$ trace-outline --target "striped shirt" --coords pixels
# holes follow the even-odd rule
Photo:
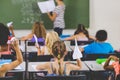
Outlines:
[[[57,6],[53,12],[54,12],[58,15],[57,16],[55,19],[54,24],[54,28],[58,27],[61,28],[65,28],[64,13],[65,11],[65,5],[59,5],[61,6]]]

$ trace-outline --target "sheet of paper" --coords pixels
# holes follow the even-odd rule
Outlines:
[[[48,1],[38,2],[38,7],[41,9],[39,10],[43,13],[46,13],[54,10],[55,9],[55,5],[54,0],[50,0]]]
[[[21,66],[16,66],[18,67],[14,68],[15,69],[22,69]]]
[[[36,66],[38,65],[32,65],[32,68],[36,71],[37,71]]]
[[[7,23],[7,26],[10,27],[13,23],[14,22],[11,22]]]
[[[75,46],[74,50],[73,55],[72,54],[73,59],[79,59],[83,57],[83,56],[80,50],[79,49],[76,38],[75,41]]]

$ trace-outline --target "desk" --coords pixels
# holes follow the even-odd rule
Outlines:
[[[10,72],[24,72],[25,70],[25,62],[22,62],[21,64],[14,69],[7,71]]]
[[[101,64],[96,63],[96,61],[84,61],[84,63],[88,66],[89,70],[90,68],[91,80],[107,80],[109,73],[110,75],[112,71],[109,71],[105,70]]]
[[[44,64],[46,62],[29,62],[28,65],[28,72],[34,72],[39,71],[35,69],[35,66],[39,64]],[[82,64],[82,68],[78,71],[89,71],[89,69],[84,63],[83,61]],[[76,63],[76,61],[65,61],[67,62]]]
[[[7,74],[11,73],[15,73],[16,76],[17,74],[17,80],[24,80],[24,76],[25,68],[25,62],[22,63],[17,67],[15,69],[11,70],[8,71]]]
[[[97,63],[95,62],[97,61],[84,61],[84,63],[88,66],[90,70],[95,71],[105,71],[102,65]]]
[[[31,80],[33,79],[33,73],[36,73],[36,72],[41,72],[35,69],[36,65],[38,65],[38,64],[44,64],[45,62],[30,62],[28,63],[28,72],[29,72],[29,78]],[[81,72],[85,72],[86,73],[86,72],[89,72],[89,68],[85,65],[84,62],[82,62],[82,69],[76,71],[81,71]],[[68,62],[71,62],[71,63],[76,63],[76,61],[68,61]],[[44,71],[44,70],[41,70],[41,71]],[[66,61],[67,62],[67,61]]]

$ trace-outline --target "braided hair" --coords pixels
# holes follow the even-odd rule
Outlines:
[[[58,59],[59,69],[58,68],[59,75],[62,75],[63,73],[62,69],[61,71],[61,66],[60,59],[64,57],[64,52],[66,51],[66,47],[64,43],[65,42],[60,41],[56,41],[56,43],[55,41],[52,47],[52,51],[55,58],[56,57]]]

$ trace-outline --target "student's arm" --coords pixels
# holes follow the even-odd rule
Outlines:
[[[81,59],[77,59],[77,65],[80,69],[82,66]]]
[[[95,40],[97,39],[93,36],[89,35],[89,38],[93,40]]]
[[[80,59],[75,60],[77,61],[77,64],[66,63],[66,68],[67,66],[66,70],[67,68],[66,73],[68,76],[70,72],[72,70],[80,70],[82,67],[82,63]]]
[[[66,40],[75,40],[76,36],[74,35],[72,36],[71,36],[67,38],[63,39]]]
[[[54,11],[51,16],[51,13],[48,12],[47,14],[51,21],[54,21],[57,16],[57,15]]]
[[[103,69],[113,69],[113,67],[114,66],[110,65],[109,64],[111,60],[112,59],[116,61],[120,60],[115,56],[112,56],[108,57],[108,58],[105,63],[103,67],[105,68]]]
[[[17,59],[9,64],[5,64],[1,66],[0,71],[4,72],[3,73],[9,70],[13,69],[23,62],[23,57],[21,52],[19,48],[18,41],[19,40],[14,40],[12,44],[13,47],[16,52],[16,57]]]
[[[40,55],[44,55],[43,49],[44,49],[43,47],[41,51],[41,49],[40,46],[36,46],[37,50],[37,55],[39,56]]]
[[[25,36],[21,37],[21,40],[24,40],[22,41],[26,40],[31,39],[33,36],[32,32],[31,34],[29,34]]]
[[[40,48],[37,48],[37,54],[38,56],[42,53],[41,52]]]
[[[36,66],[36,69],[39,70],[49,69],[50,68],[49,65],[50,67],[50,62],[48,62],[44,64],[40,64]]]

